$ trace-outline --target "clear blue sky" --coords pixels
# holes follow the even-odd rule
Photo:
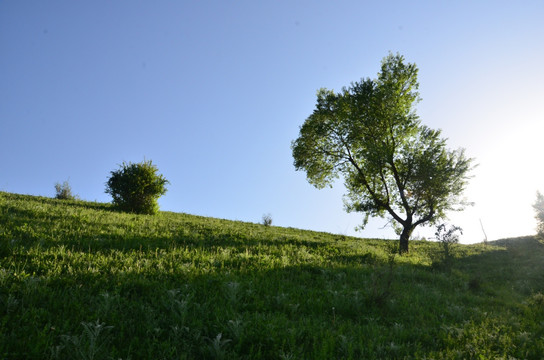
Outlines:
[[[318,190],[306,182],[305,174],[294,170],[290,144],[314,107],[317,88],[338,89],[364,77],[375,77],[382,59],[389,51],[399,52],[418,65],[422,102],[417,106],[422,122],[433,128],[441,128],[451,148],[463,147],[479,164],[466,195],[477,205],[451,219],[466,230],[462,242],[481,242],[480,218],[490,239],[535,233],[532,205],[537,190],[544,191],[542,135],[544,131],[544,1],[89,1],[49,1],[0,1],[0,191],[55,196],[54,184],[68,179],[74,192],[85,200],[111,201],[104,189],[109,173],[124,161],[152,160],[172,185],[159,203],[164,210],[260,223],[263,214],[272,213],[273,224],[367,237],[395,238],[394,232],[381,221],[371,222],[363,232],[353,232],[363,216],[344,213],[342,201],[343,185],[340,181],[334,189]]]

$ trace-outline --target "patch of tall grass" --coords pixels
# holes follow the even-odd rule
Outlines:
[[[134,359],[138,358],[171,359],[213,358],[218,359],[392,359],[539,358],[544,351],[544,268],[544,245],[532,237],[513,239],[481,245],[457,245],[447,272],[431,264],[439,244],[425,241],[412,242],[409,255],[391,256],[392,241],[365,239],[165,212],[154,216],[119,213],[107,204],[0,193],[0,358],[50,359]]]

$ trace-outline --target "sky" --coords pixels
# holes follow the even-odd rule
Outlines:
[[[305,119],[313,112],[319,87],[336,90],[367,77],[376,78],[382,58],[397,51],[418,66],[421,101],[416,108],[423,124],[441,131],[450,149],[462,148],[479,164],[464,195],[476,205],[451,216],[449,222],[463,228],[462,244],[489,240],[534,234],[536,225],[533,208],[537,190],[544,192],[544,169],[542,140],[544,125],[544,1],[323,1],[317,0],[241,1],[16,1],[0,0],[0,191],[53,197],[56,182],[68,181],[74,193],[84,200],[111,202],[104,190],[108,177],[121,163],[151,160],[170,183],[167,194],[158,200],[162,210],[260,223],[264,214],[270,214],[274,225],[365,237],[391,239],[398,237],[384,219],[372,220],[363,231],[354,231],[364,217],[359,213],[345,213],[343,202],[344,186],[341,180],[330,189],[318,190],[308,183],[304,172],[295,171],[290,147]],[[432,237],[434,228],[415,229],[414,237]]]

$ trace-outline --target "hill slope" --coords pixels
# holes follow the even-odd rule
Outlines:
[[[116,213],[108,204],[63,201],[0,192],[0,357],[33,359],[175,359],[259,359],[395,359],[540,358],[544,351],[544,245],[532,237],[499,241],[486,245],[457,246],[453,260],[449,265],[441,261],[438,243],[412,242],[410,255],[400,257],[391,255],[391,241],[359,239],[335,235],[163,212],[156,216]]]

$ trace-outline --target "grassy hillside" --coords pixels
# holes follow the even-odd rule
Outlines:
[[[336,235],[163,212],[156,216],[117,213],[107,204],[73,201],[0,193],[0,359],[315,359],[540,359],[544,351],[544,244],[531,237],[492,242],[488,245],[457,246],[452,264],[441,262],[438,244],[422,241],[412,243],[410,254],[400,257],[391,254],[391,241],[359,239]]]

